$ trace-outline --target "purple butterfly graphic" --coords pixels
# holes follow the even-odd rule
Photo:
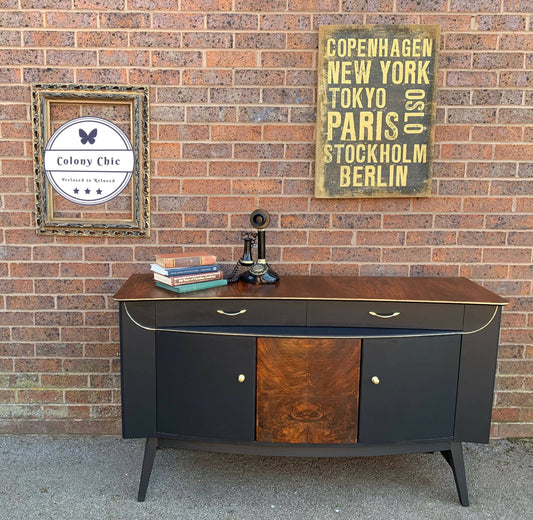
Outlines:
[[[95,139],[97,134],[97,130],[96,128],[94,129],[88,134],[83,130],[80,127],[79,131],[79,135],[81,139],[81,143],[85,145],[88,141],[91,145],[95,143]]]

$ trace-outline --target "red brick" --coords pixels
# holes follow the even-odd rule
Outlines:
[[[496,72],[466,71],[449,71],[446,76],[447,79],[446,86],[451,87],[477,87],[492,88],[497,86],[498,77]],[[505,82],[512,83],[514,79],[510,78]]]
[[[172,84],[176,84],[180,83],[181,73],[179,70],[174,70],[165,68],[161,69],[147,68],[148,69],[139,68],[130,70],[128,75],[130,83],[135,84],[165,85]],[[116,79],[114,83],[124,83],[124,80],[120,80]]]
[[[106,419],[108,420],[100,419],[90,419],[92,420],[74,421],[68,421],[66,424],[66,433],[72,434],[89,435],[116,435],[120,434],[120,423],[118,420]]]
[[[34,403],[57,403],[64,402],[64,398],[63,391],[59,390],[41,390],[37,389],[35,390],[18,390],[18,396],[19,402]]]
[[[523,65],[523,55],[520,53],[508,53],[482,54],[475,53],[473,57],[473,69],[487,69],[491,70],[496,69],[500,69],[504,67],[508,69],[520,69]]]
[[[329,247],[314,247],[307,246],[303,247],[285,247],[283,250],[282,260],[289,262],[308,262],[312,260],[316,262],[328,262],[334,260],[331,255],[331,251]]]
[[[125,70],[105,68],[107,69],[76,69],[76,77],[78,82],[89,84],[104,84],[115,83],[122,84],[127,82],[127,75]]]
[[[77,388],[88,387],[88,376],[86,375],[57,374],[52,375],[48,374],[43,374],[41,377],[41,383],[43,387],[66,388],[70,388],[72,387]]]
[[[259,56],[255,51],[229,50],[220,50],[212,51],[208,50],[205,52],[207,68],[233,68],[237,67],[241,68],[246,67],[257,67]]]
[[[23,35],[23,39],[25,47],[74,47],[75,37],[75,33],[71,31],[26,31]]]
[[[213,125],[211,128],[211,138],[215,141],[257,141],[261,139],[262,133],[262,129],[260,125]]]
[[[236,119],[236,111],[234,107],[220,107],[206,106],[196,107],[194,106],[187,109],[186,116],[187,122],[191,123],[194,122],[234,122]]]
[[[239,69],[235,71],[235,85],[256,85],[260,86],[267,85],[283,85],[285,80],[285,72],[282,70],[268,70],[246,69]],[[246,55],[246,51],[237,51],[242,52]],[[246,65],[241,66],[246,68]]]
[[[520,141],[522,136],[522,127],[488,127],[484,126],[482,127],[476,127],[472,128],[472,138],[476,141],[491,141],[489,142],[500,141],[508,142],[511,141]]]
[[[529,145],[509,145],[497,144],[495,147],[495,160],[510,160],[533,161],[533,144]]]
[[[468,141],[470,136],[470,127],[466,125],[452,125],[449,124],[445,125],[437,125],[435,128],[435,139],[440,142],[445,141],[452,141],[456,142],[461,141]]]
[[[209,125],[194,124],[190,125],[184,124],[160,124],[158,127],[158,137],[163,141],[203,141],[209,139]]]
[[[184,231],[177,231],[173,229],[171,230],[158,232],[159,242],[166,244],[175,242],[186,245],[202,245],[207,243],[207,232],[204,230],[192,230],[188,229]]]
[[[66,402],[74,404],[91,404],[108,403],[112,402],[112,390],[65,390],[65,398]]]
[[[446,263],[450,262],[457,263],[479,263],[482,258],[482,249],[473,247],[469,248],[462,247],[442,248],[437,247],[433,249],[432,258],[433,262],[442,262]]]
[[[230,88],[210,88],[210,101],[216,105],[223,104],[230,104],[234,105],[245,104],[257,104],[260,100],[260,88],[237,88],[234,87]]]
[[[215,158],[213,159],[231,158],[232,151],[231,144],[219,143],[185,143],[182,145],[183,151],[183,157],[190,159],[206,159]]]
[[[96,29],[98,24],[98,14],[90,12],[50,11],[45,12],[44,13],[46,27],[58,28],[76,28],[74,29],[91,28]]]
[[[460,231],[458,234],[457,241],[458,245],[498,246],[505,246],[507,237],[505,232],[472,231]]]
[[[8,296],[6,298],[6,309],[42,310],[54,308],[55,304],[53,296],[32,296],[28,295],[20,296]]]
[[[258,14],[221,13],[214,13],[206,15],[206,25],[208,29],[223,30],[233,31],[238,30],[257,30],[259,26]]]
[[[447,144],[442,145],[441,150],[441,159],[470,159],[474,158],[479,159],[492,159],[492,145],[470,144],[464,144],[464,143],[459,146],[455,145]]]
[[[232,211],[236,208],[241,208],[245,211],[254,211],[256,203],[256,198],[251,196],[233,197],[232,196],[226,197],[217,197],[211,196],[209,199],[209,211],[222,212],[228,212]]]
[[[509,34],[503,34],[500,39],[500,49],[505,50],[533,50],[533,35],[520,33],[516,34],[511,33]]]
[[[91,413],[92,418],[96,419],[105,418],[121,418],[121,407],[118,405],[100,405],[98,406],[92,406]]]
[[[224,69],[211,69],[207,70],[203,69],[185,69],[183,72],[183,85],[230,85],[232,81],[232,72]]]
[[[526,30],[526,20],[523,16],[517,15],[482,15],[477,18],[477,22],[479,30],[488,31],[522,31]],[[507,10],[507,4],[504,9]]]
[[[187,32],[182,35],[183,46],[187,48],[214,49],[227,49],[232,48],[233,42],[233,38],[232,34],[220,32],[194,31],[196,32]]]
[[[90,417],[90,409],[88,406],[84,406],[76,405],[76,406],[64,404],[59,404],[55,405],[44,405],[43,409],[45,420],[56,419],[62,419],[66,418],[71,419],[86,419]]]
[[[50,266],[48,268],[49,270],[47,276],[55,276],[50,273],[55,272],[55,267],[58,266],[62,277],[75,277],[79,276],[98,277],[110,276],[110,268],[109,263],[91,263],[91,264],[72,262],[63,262],[63,263]],[[54,269],[50,270],[51,266]]]
[[[447,0],[397,0],[397,8],[400,12],[404,11],[408,12],[447,11]]]
[[[238,194],[269,194],[269,195],[282,193],[282,181],[275,179],[260,179],[252,183],[248,180],[240,179],[235,179],[233,182],[233,193]]]
[[[264,159],[271,159],[282,158],[284,155],[284,145],[275,143],[269,144],[239,144],[234,145],[234,157],[237,159],[255,159],[259,158]]]
[[[382,259],[385,263],[402,263],[406,262],[410,263],[423,262],[429,262],[431,259],[431,249],[422,247],[404,247],[400,248],[383,248]]]
[[[154,143],[151,148],[151,154],[152,158],[163,159],[177,159],[181,157],[181,145],[174,143]]]
[[[79,47],[94,47],[106,49],[106,48],[121,47],[126,47],[128,44],[128,33],[125,31],[114,31],[110,32],[98,31],[77,31],[77,43]]]
[[[286,46],[286,38],[285,34],[281,33],[262,32],[260,33],[243,32],[235,34],[234,43],[236,49],[284,49]]]
[[[32,27],[37,28],[43,26],[41,13],[36,10],[24,11],[26,10],[7,10],[7,9],[0,13],[0,27],[5,28],[9,27],[20,28]],[[18,5],[13,7],[17,9]]]
[[[98,56],[100,65],[109,66],[125,66],[146,67],[150,65],[150,53],[142,51],[127,51],[122,49],[120,50],[109,50],[99,51]]]
[[[269,68],[283,68],[281,67],[290,68],[308,68],[312,66],[313,60],[313,52],[297,52],[277,51],[275,52],[263,52],[261,55],[261,66]]]
[[[308,205],[308,200],[304,197],[281,197],[275,195],[271,196],[260,196],[258,207],[272,208],[271,211],[274,212],[274,207],[276,212],[288,212],[290,213],[303,212],[307,211]],[[305,232],[300,236],[297,231],[296,233],[299,239],[305,239]],[[300,243],[291,240],[286,243]],[[335,234],[332,230],[331,233]],[[273,233],[269,233],[270,236]]]
[[[211,194],[211,195],[231,192],[231,181],[224,179],[203,179],[199,180],[183,180],[183,194]]]
[[[232,7],[232,0],[182,0],[181,5],[181,9],[185,11],[195,11],[197,10],[202,12],[207,11],[231,11]]]
[[[483,254],[483,261],[487,263],[530,263],[532,259],[531,249],[521,248],[515,248],[511,249],[507,248],[485,248]]]
[[[286,8],[286,0],[271,0],[265,4],[264,0],[235,0],[235,11],[255,11],[259,12],[264,11],[284,11]]]
[[[452,231],[408,231],[406,235],[406,239],[405,241],[406,245],[453,245],[458,243],[456,233]]]
[[[126,12],[105,12],[100,14],[99,19],[101,28],[119,28],[123,29],[127,28],[136,29],[150,27],[150,14],[137,12],[138,13]]]
[[[185,227],[198,228],[227,228],[228,224],[228,220],[226,215],[218,213],[211,213],[209,214],[189,214],[185,216],[184,223]]]
[[[296,14],[292,15],[288,14],[262,14],[260,17],[260,30],[276,30],[297,31],[295,30],[305,31],[311,29],[311,15]]]
[[[470,12],[500,12],[500,4],[498,0],[473,0],[466,2],[463,0],[451,0],[450,5],[450,9],[453,11],[461,11],[466,10]]]
[[[520,418],[520,408],[516,407],[517,408],[494,408],[492,415],[492,420],[499,422],[518,422]]]
[[[266,140],[279,141],[311,141],[314,136],[314,127],[301,125],[265,125],[263,138]]]
[[[330,231],[309,231],[309,245],[324,246],[328,245],[332,245],[341,246],[346,245],[350,246],[352,244],[353,236],[353,232],[349,231],[338,231],[334,232]]]

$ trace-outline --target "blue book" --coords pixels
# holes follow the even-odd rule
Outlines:
[[[220,280],[215,280],[204,282],[195,283],[177,286],[169,286],[160,282],[156,281],[155,283],[158,287],[178,293],[183,293],[190,292],[216,287],[227,285],[227,279],[218,279]]]
[[[220,270],[220,266],[216,264],[214,265],[205,265],[189,267],[173,268],[165,268],[157,264],[151,264],[151,271],[155,272],[168,277],[184,275],[202,273],[215,272]]]

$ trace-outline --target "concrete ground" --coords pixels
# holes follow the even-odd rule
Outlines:
[[[451,469],[440,454],[417,454],[348,459],[282,458],[220,454],[169,449],[158,450],[145,502],[137,503],[136,497],[144,447],[144,440],[125,440],[115,437],[85,437],[11,436],[0,436],[0,520],[62,519],[75,520],[167,519],[194,520],[330,520],[390,520],[457,520],[466,519],[533,520],[533,440],[495,441],[488,445],[465,445],[465,459],[471,506],[466,508],[459,505]]]

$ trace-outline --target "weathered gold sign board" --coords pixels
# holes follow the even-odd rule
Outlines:
[[[395,197],[430,196],[433,151],[437,63],[440,39],[440,25],[417,25],[413,26],[323,26],[319,27],[318,96],[315,196],[325,198]]]

